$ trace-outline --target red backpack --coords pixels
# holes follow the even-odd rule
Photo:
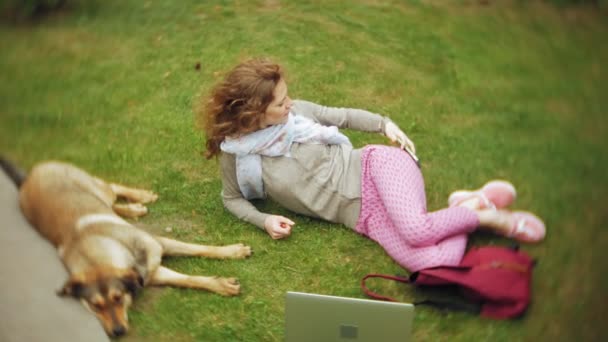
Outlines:
[[[465,298],[471,303],[475,304],[479,313],[483,316],[498,319],[504,319],[518,317],[524,313],[530,301],[530,294],[532,270],[535,263],[529,256],[517,248],[493,247],[473,248],[466,253],[459,266],[449,267],[444,266],[426,269],[413,273],[408,278],[379,274],[369,274],[362,279],[361,285],[364,292],[372,298],[391,301],[397,301],[392,298],[380,295],[368,289],[364,281],[370,278],[384,278],[406,283],[410,283],[422,288],[443,285],[455,285]],[[470,306],[463,306],[453,302],[442,302],[434,300],[424,300],[413,304],[435,306],[435,307],[465,310],[470,310]]]

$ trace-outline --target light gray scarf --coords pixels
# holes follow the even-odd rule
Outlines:
[[[352,145],[347,137],[339,132],[337,127],[320,125],[307,118],[289,113],[288,119],[286,123],[272,126],[235,138],[226,137],[219,147],[222,151],[236,155],[236,173],[240,191],[246,199],[264,198],[265,194],[263,188],[261,155],[273,157],[280,156],[290,156],[290,150],[292,143],[330,144],[343,144]]]

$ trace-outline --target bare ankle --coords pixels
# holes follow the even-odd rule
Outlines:
[[[479,210],[481,206],[479,205],[481,204],[480,199],[476,197],[472,197],[472,198],[466,200],[458,204],[458,206],[465,207],[474,210]]]
[[[484,209],[482,210],[478,210],[476,211],[480,223],[480,227],[482,227],[497,234],[504,235],[510,232],[512,225],[512,221],[509,212],[501,210],[499,211],[492,209]]]

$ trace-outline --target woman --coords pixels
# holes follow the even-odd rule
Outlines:
[[[206,122],[206,158],[219,156],[223,187],[222,196],[225,207],[236,216],[263,229],[275,240],[289,236],[295,223],[287,217],[260,212],[248,200],[269,197],[293,212],[343,224],[380,243],[391,257],[412,272],[425,268],[459,263],[465,250],[468,234],[479,226],[524,242],[538,242],[544,238],[545,228],[541,220],[529,212],[511,212],[503,209],[515,200],[515,189],[509,182],[492,180],[477,191],[457,191],[449,197],[449,208],[427,214],[423,179],[417,163],[403,148],[407,147],[415,154],[414,144],[390,119],[363,110],[325,107],[306,101],[293,100],[289,97],[282,67],[266,59],[252,59],[238,65],[214,88],[202,114]],[[362,131],[383,133],[393,142],[399,142],[402,148],[374,145],[354,150],[347,138],[337,128],[349,128]]]

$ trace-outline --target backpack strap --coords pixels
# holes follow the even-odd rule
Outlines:
[[[399,302],[399,301],[391,297],[381,295],[374,292],[370,290],[367,287],[365,283],[368,278],[381,278],[393,280],[404,283],[410,283],[409,279],[396,276],[387,275],[383,274],[368,274],[363,278],[361,282],[361,286],[366,295],[373,298],[383,300],[395,302]]]
[[[445,309],[457,311],[468,312],[476,314],[479,314],[481,310],[481,306],[478,304],[469,303],[465,304],[460,302],[442,300],[427,299],[411,303],[416,306],[423,305],[431,306],[438,309]],[[411,283],[408,278],[383,274],[368,274],[361,280],[361,286],[366,295],[372,298],[382,300],[394,302],[401,302],[391,297],[384,296],[370,290],[365,283],[368,278],[380,278],[392,280],[404,283]]]

